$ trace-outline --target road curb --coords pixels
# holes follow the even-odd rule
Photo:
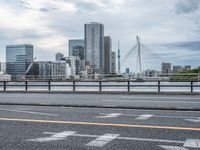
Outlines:
[[[100,108],[117,109],[127,109],[144,110],[162,110],[179,111],[200,111],[200,108],[180,108],[172,107],[168,108],[164,107],[143,107],[127,106],[111,106],[101,105],[103,106],[97,105],[75,105],[67,104],[69,105],[63,104],[48,104],[32,103],[0,103],[0,105],[5,106],[5,105],[14,106],[40,106],[57,107],[66,107],[83,108]]]

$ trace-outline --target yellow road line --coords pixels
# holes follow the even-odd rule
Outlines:
[[[83,125],[88,125],[103,126],[120,127],[137,128],[144,128],[157,129],[161,129],[178,130],[195,131],[200,131],[200,128],[195,128],[183,127],[167,126],[161,126],[145,125],[141,125],[125,124],[120,124],[106,123],[90,122],[81,122],[65,121],[61,121],[45,120],[39,120],[27,119],[23,119],[7,118],[0,118],[0,121],[9,121],[26,122],[41,123],[45,123],[62,124],[66,124]]]

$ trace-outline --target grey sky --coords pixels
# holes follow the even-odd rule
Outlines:
[[[183,65],[187,63],[191,64],[194,66],[200,66],[200,0],[0,0],[0,61],[5,61],[5,44],[32,43],[35,47],[35,56],[37,56],[39,60],[53,60],[56,52],[61,52],[67,55],[68,53],[68,39],[73,38],[83,38],[84,28],[83,24],[93,21],[103,23],[105,27],[105,35],[110,35],[113,41],[113,51],[117,51],[117,41],[120,39],[122,55],[131,49],[136,42],[135,36],[140,34],[143,43],[152,49],[157,53],[161,53],[164,58],[174,63]],[[172,58],[176,56],[176,60]]]

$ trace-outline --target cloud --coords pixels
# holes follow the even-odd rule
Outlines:
[[[54,10],[58,10],[58,9],[62,11],[69,12],[76,11],[76,9],[73,3],[67,1],[57,0],[37,0],[33,1],[27,0],[20,0],[19,2],[22,7],[29,9],[37,10],[39,11],[46,12]]]
[[[6,44],[27,43],[32,43],[35,47],[35,54],[40,56],[39,58],[47,60],[53,58],[52,55],[58,51],[67,55],[68,41],[69,38],[84,38],[84,24],[93,21],[104,23],[105,29],[105,34],[111,36],[113,43],[113,51],[117,51],[117,41],[120,39],[122,55],[124,55],[136,42],[135,36],[140,35],[143,43],[149,47],[155,50],[156,53],[160,53],[166,56],[177,55],[182,54],[187,55],[194,54],[193,50],[189,47],[185,46],[183,51],[182,45],[178,44],[175,49],[165,45],[165,48],[160,48],[160,45],[164,45],[170,43],[176,43],[196,41],[200,40],[200,15],[199,0],[128,0],[14,0],[1,0],[0,5],[1,14],[0,15],[0,53],[3,54],[0,58],[0,60],[4,60],[5,46]],[[198,45],[194,47],[198,50]]]
[[[188,42],[182,42],[167,44],[166,46],[170,48],[181,48],[191,50],[196,50],[200,52],[200,41],[192,41]]]
[[[178,14],[185,13],[190,13],[195,11],[198,10],[200,2],[199,0],[179,0],[176,4],[176,11]]]

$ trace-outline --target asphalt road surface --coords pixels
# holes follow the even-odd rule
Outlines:
[[[186,109],[199,109],[200,111],[200,97],[198,94],[197,96],[191,95],[185,96],[187,95],[175,95],[177,96],[169,95],[118,95],[92,94],[28,94],[20,93],[16,94],[16,93],[11,94],[7,93],[1,93],[0,96],[0,104],[8,104],[12,103],[23,104],[34,104],[55,105],[66,105],[79,106],[77,105],[84,106],[101,106],[110,107],[108,106],[115,107],[134,107],[161,108],[175,108]]]
[[[60,150],[94,150],[98,149],[109,150],[195,150],[200,149],[200,111],[184,111],[150,110],[119,109],[97,108],[60,107],[28,106],[0,105],[0,149],[3,150],[55,150],[59,149]],[[39,99],[39,95],[22,95],[20,100],[17,96],[18,102],[24,102],[30,100],[30,102],[41,102],[48,97],[50,99],[43,102],[53,102],[61,100],[64,104],[65,97],[59,98],[59,94],[55,100],[53,95],[48,95],[43,99]],[[1,95],[1,102],[4,101],[2,97],[13,102],[15,95]],[[95,102],[104,95],[100,96],[89,96],[88,101],[92,101],[92,97],[96,97],[94,100]],[[71,94],[71,101],[77,99],[77,95],[73,96]],[[105,97],[109,99],[120,98],[113,95],[113,96]],[[175,101],[190,101],[185,99],[179,99]],[[192,102],[198,102],[198,100],[199,99],[191,99]],[[165,98],[166,101],[172,100],[169,98]],[[82,98],[86,101],[86,96]],[[32,97],[32,99],[28,99],[28,97]],[[83,102],[80,99],[79,102]],[[199,105],[198,103],[194,105]]]

